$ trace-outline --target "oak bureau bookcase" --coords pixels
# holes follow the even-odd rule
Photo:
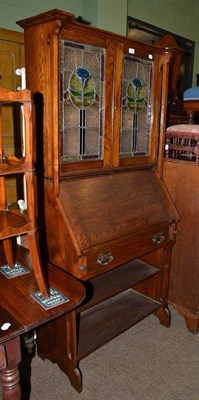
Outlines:
[[[37,138],[37,170],[39,185],[39,201],[41,232],[49,261],[84,282],[87,292],[86,300],[81,306],[49,326],[43,327],[38,333],[38,354],[57,363],[66,374],[77,391],[82,391],[82,380],[79,361],[151,313],[157,315],[163,325],[170,326],[170,315],[167,305],[167,300],[171,253],[175,238],[178,215],[161,180],[165,128],[169,65],[174,50],[139,42],[77,22],[72,14],[58,10],[54,10],[17,22],[24,28],[27,87],[32,90],[36,102]]]

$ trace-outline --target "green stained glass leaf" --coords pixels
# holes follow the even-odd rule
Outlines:
[[[71,95],[75,96],[76,97],[81,97],[82,95],[82,93],[76,90],[73,90],[71,87],[70,89]]]
[[[138,78],[133,78],[129,83],[127,87],[126,94],[127,105],[130,111],[135,112],[141,111],[143,109],[145,102],[145,97],[144,99],[145,94],[143,82]]]
[[[90,72],[87,68],[82,67],[77,69],[73,71],[70,77],[70,81],[69,90],[71,98],[72,103],[77,107],[80,108],[86,108],[91,107],[91,106],[95,100],[95,82],[94,78]]]
[[[143,103],[144,102],[144,98],[138,99],[132,98],[127,96],[127,98],[128,102],[132,103],[136,103],[134,104],[139,103]]]
[[[86,98],[93,98],[95,93],[94,92],[94,91],[90,92],[87,92],[83,94],[83,97]]]

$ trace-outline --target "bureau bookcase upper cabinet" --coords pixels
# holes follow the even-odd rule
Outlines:
[[[72,15],[55,10],[19,23],[25,28],[25,42],[27,86],[34,92],[36,101],[43,109],[43,122],[37,125],[37,135],[43,146],[42,162],[45,181],[45,217],[48,227],[47,232],[48,252],[52,261],[83,279],[88,278],[88,271],[79,270],[79,266],[85,265],[86,261],[82,251],[105,241],[119,237],[123,229],[125,235],[141,228],[139,217],[129,216],[130,209],[143,212],[148,208],[153,209],[153,224],[159,223],[161,217],[155,212],[156,202],[161,212],[164,207],[158,205],[157,193],[148,189],[145,183],[160,186],[154,171],[154,165],[160,172],[162,159],[162,145],[165,123],[168,71],[171,53],[162,48],[134,42],[119,36],[75,22]],[[132,205],[135,195],[131,200],[130,205],[115,198],[114,189],[121,193],[120,198],[124,197],[123,186],[130,192],[126,195],[130,198],[136,190],[140,190],[144,207],[140,208],[140,199],[136,196],[136,204]],[[84,202],[78,211],[72,212],[70,194],[76,202]],[[87,214],[93,206],[92,216],[84,215],[83,205],[87,201]],[[100,200],[106,203],[104,210],[99,206]],[[103,186],[107,196],[100,198]],[[103,224],[107,224],[109,219],[111,227],[104,229]],[[150,191],[154,192],[155,199],[150,199]],[[129,172],[134,168],[138,170],[133,175]],[[80,176],[90,178],[85,181]],[[169,204],[171,218],[173,212]],[[89,229],[90,238],[86,237]],[[128,184],[124,183],[127,176]]]
[[[39,220],[41,225],[42,251],[46,245],[46,253],[51,262],[85,282],[87,300],[83,306],[55,324],[54,331],[46,334],[56,337],[49,347],[45,337],[47,326],[40,333],[39,352],[59,364],[79,392],[82,388],[81,376],[78,372],[78,361],[152,312],[156,314],[164,325],[169,326],[170,316],[167,307],[167,298],[171,250],[174,243],[178,215],[168,195],[161,178],[164,149],[164,139],[169,69],[169,64],[174,54],[173,49],[138,42],[75,21],[74,15],[56,9],[19,22],[20,26],[24,28],[27,87],[33,91],[36,110],[37,169],[39,193]],[[107,325],[107,310],[114,314],[115,324]],[[122,321],[117,319],[127,303],[129,309]],[[103,335],[95,323],[98,307]],[[141,311],[133,314],[131,304]],[[52,346],[57,347],[52,354]]]

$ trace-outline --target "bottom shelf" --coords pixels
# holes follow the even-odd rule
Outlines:
[[[97,349],[134,325],[143,319],[161,306],[161,303],[153,300],[139,293],[132,289],[129,289],[87,310],[80,313],[80,328],[79,333],[78,356],[79,361]]]

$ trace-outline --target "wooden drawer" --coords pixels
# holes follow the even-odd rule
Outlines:
[[[79,265],[80,274],[78,274],[80,278],[87,279],[107,271],[129,261],[140,257],[161,247],[166,246],[169,242],[169,224],[165,223],[157,226],[154,226],[137,234],[135,233],[111,242],[96,246],[90,249],[83,251],[85,261],[84,266]]]

